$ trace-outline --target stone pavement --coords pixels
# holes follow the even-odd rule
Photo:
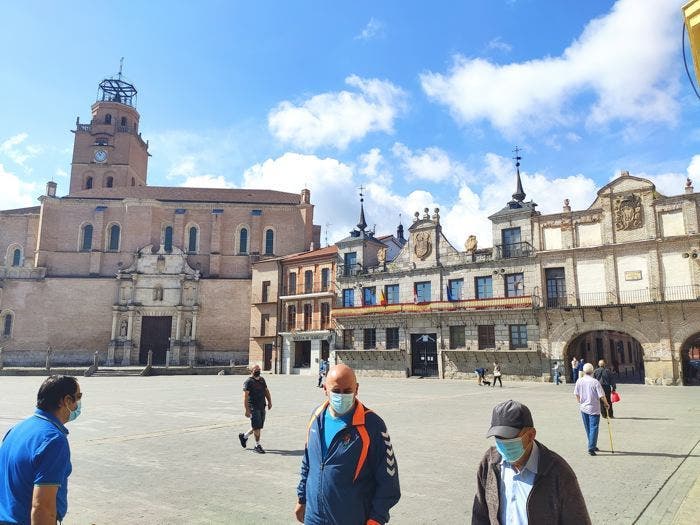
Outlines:
[[[315,377],[266,376],[274,401],[262,437],[269,454],[259,455],[241,448],[236,435],[247,428],[241,405],[242,376],[184,376],[132,378],[79,378],[84,393],[82,416],[69,426],[74,468],[69,485],[69,513],[63,524],[292,524],[295,492],[309,413],[323,398]],[[392,513],[391,524],[469,523],[477,465],[490,442],[485,436],[493,406],[504,399],[515,398],[531,407],[539,440],[565,457],[577,473],[594,523],[695,523],[700,502],[700,388],[623,385],[612,426],[615,454],[611,454],[607,425],[602,421],[599,445],[602,451],[597,457],[587,456],[585,435],[570,384],[508,383],[502,388],[478,387],[474,381],[360,378],[360,398],[385,419],[396,450],[403,497]],[[32,411],[40,377],[0,377],[0,433]]]

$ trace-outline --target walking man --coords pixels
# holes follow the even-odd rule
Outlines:
[[[597,443],[600,416],[601,412],[601,404],[607,409],[609,409],[609,404],[607,400],[603,389],[599,381],[592,376],[594,369],[592,363],[585,363],[583,368],[584,376],[577,380],[574,391],[581,413],[588,440],[588,452],[591,456],[595,456],[598,450]]]
[[[494,360],[493,367],[493,377],[494,375],[492,387],[496,387],[496,381],[500,382],[499,383],[499,386],[502,387],[502,382],[501,375],[502,377],[501,367],[499,363],[495,361]]]
[[[555,385],[559,385],[561,383],[560,376],[561,372],[560,371],[560,367],[558,362],[554,362],[554,364],[552,368],[554,379]]]
[[[491,425],[486,437],[495,437],[495,445],[487,450],[479,466],[477,474],[477,491],[474,499],[472,513],[472,525],[505,524],[591,524],[587,509],[574,471],[564,459],[535,439],[536,431],[529,408],[517,401],[507,400],[493,408]]]
[[[607,412],[601,409],[601,415],[604,417],[608,417],[613,418],[613,406],[611,398],[611,392],[616,390],[616,382],[614,378],[614,375],[606,366],[605,360],[601,359],[598,363],[598,368],[594,370],[593,377],[599,381],[603,389],[607,401],[610,408]]]
[[[261,375],[261,369],[259,365],[254,365],[252,369],[252,374],[245,382],[243,386],[243,403],[245,412],[245,416],[251,420],[251,429],[245,433],[239,433],[239,439],[242,447],[246,448],[248,438],[253,433],[255,437],[256,445],[253,450],[258,453],[262,454],[266,453],[260,443],[261,431],[264,427],[266,400],[268,410],[272,409],[271,395],[264,379]]]
[[[0,523],[35,524],[54,524],[63,520],[67,511],[67,481],[72,471],[66,423],[74,420],[80,415],[82,394],[77,380],[71,376],[52,375],[43,382],[38,391],[36,409],[33,415],[19,423],[8,431],[0,446]]]
[[[326,401],[316,409],[308,425],[306,445],[301,467],[301,478],[297,488],[298,501],[294,511],[298,522],[313,525],[337,524],[350,525],[381,525],[389,521],[389,511],[401,498],[396,458],[386,426],[381,418],[357,399],[358,385],[354,371],[346,365],[336,365],[328,373],[324,390],[327,397]]]
[[[579,363],[578,359],[574,356],[571,362],[572,372],[572,383],[576,382],[578,378],[578,373]]]
[[[328,360],[322,358],[319,365],[318,386],[320,388],[321,388],[325,377],[327,374],[329,366]]]

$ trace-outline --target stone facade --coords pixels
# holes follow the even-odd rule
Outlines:
[[[148,144],[138,134],[139,115],[127,94],[134,87],[120,80],[110,79],[115,91],[100,91],[101,98],[93,105],[90,124],[76,123],[69,195],[56,197],[56,183],[49,183],[38,207],[0,211],[0,254],[5,255],[0,273],[0,315],[4,366],[45,364],[46,352],[51,352],[55,364],[90,364],[96,351],[103,364],[118,365],[146,363],[148,349],[153,352],[155,364],[247,363],[249,350],[251,317],[251,281],[253,264],[318,246],[321,229],[313,224],[313,207],[308,189],[296,194],[267,190],[151,187],[147,185]]]

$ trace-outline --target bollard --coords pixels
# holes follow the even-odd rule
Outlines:
[[[152,350],[149,350],[148,353],[147,362],[147,366],[150,367],[152,366],[152,362],[153,354]]]
[[[99,369],[98,368],[98,366],[99,356],[98,351],[95,351],[93,358],[93,365],[95,370]]]

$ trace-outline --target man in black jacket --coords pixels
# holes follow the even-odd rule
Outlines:
[[[604,405],[601,400],[601,415],[606,418],[606,414],[611,418],[613,418],[613,406],[611,398],[611,392],[616,390],[616,383],[613,373],[605,367],[605,360],[601,359],[598,363],[598,368],[594,370],[593,377],[599,381],[605,393],[605,397],[608,402],[609,408],[606,412]]]
[[[491,425],[486,437],[495,437],[495,446],[487,450],[479,466],[477,476],[477,492],[474,498],[472,514],[472,525],[514,523],[587,525],[591,523],[583,496],[573,470],[564,459],[535,440],[536,432],[529,408],[516,401],[510,400],[501,403],[493,409]]]

